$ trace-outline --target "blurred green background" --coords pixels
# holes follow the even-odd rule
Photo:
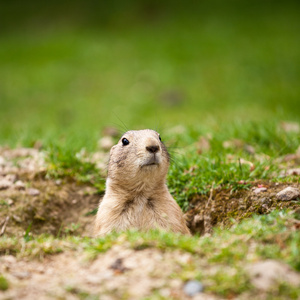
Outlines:
[[[55,140],[69,142],[75,139],[79,146],[94,147],[103,127],[108,126],[118,127],[122,131],[129,129],[154,128],[162,131],[180,124],[192,129],[210,128],[221,129],[231,123],[242,124],[249,122],[274,123],[282,120],[299,121],[300,105],[300,33],[299,1],[248,1],[244,0],[182,1],[117,1],[53,1],[49,3],[34,1],[8,1],[0,5],[0,143],[12,145],[21,144],[30,146],[38,139],[47,143]]]

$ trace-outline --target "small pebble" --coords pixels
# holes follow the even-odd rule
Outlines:
[[[5,200],[10,207],[14,202],[12,199],[9,198],[5,199]]]
[[[6,179],[11,182],[13,183],[17,180],[17,176],[14,174],[8,174],[5,176],[5,180]]]
[[[0,166],[4,166],[6,162],[4,158],[5,157],[0,156]]]
[[[31,277],[31,273],[25,271],[23,272],[16,272],[12,273],[12,275],[19,279],[26,279],[30,277]]]
[[[272,201],[271,202],[270,198],[264,197],[260,199],[260,203],[268,206],[269,205],[270,205]]]
[[[27,190],[27,194],[32,196],[36,196],[40,194],[40,191],[36,189],[32,188],[30,188]]]
[[[298,198],[299,196],[300,198],[300,190],[296,188],[292,187],[288,187],[284,189],[283,190],[276,194],[276,196],[278,200],[287,201],[293,200]]]
[[[285,174],[286,176],[290,176],[294,175],[295,176],[299,176],[300,174],[300,168],[291,168],[293,169],[288,169]]]
[[[19,180],[15,182],[14,187],[19,190],[25,189],[25,184],[20,180]]]
[[[12,182],[6,179],[1,179],[0,182],[0,190],[4,189],[8,189],[12,184]]]
[[[267,188],[263,187],[258,187],[260,188],[256,188],[252,191],[256,194],[258,194],[262,192],[266,192],[267,190]]]
[[[186,282],[183,288],[184,293],[189,296],[193,296],[197,294],[202,292],[203,291],[203,287],[202,283],[196,280],[190,280]]]
[[[19,216],[15,215],[14,214],[12,218],[18,223],[21,223],[22,221],[22,220]]]

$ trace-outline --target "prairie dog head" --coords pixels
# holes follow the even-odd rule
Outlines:
[[[108,170],[108,178],[123,184],[130,184],[133,182],[151,182],[164,180],[168,170],[169,164],[169,154],[158,133],[153,130],[145,129],[147,130],[140,130],[136,131],[134,130],[126,132],[120,139],[117,145],[113,146],[111,149]]]

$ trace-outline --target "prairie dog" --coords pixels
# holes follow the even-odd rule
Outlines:
[[[113,231],[124,231],[128,229],[147,230],[157,228],[169,231],[185,234],[190,234],[180,208],[169,192],[166,183],[166,176],[168,171],[170,158],[169,154],[158,133],[149,129],[144,130],[129,131],[124,134],[116,145],[111,148],[108,166],[108,176],[106,182],[106,189],[104,197],[99,206],[96,218],[94,232],[95,236],[102,236]]]

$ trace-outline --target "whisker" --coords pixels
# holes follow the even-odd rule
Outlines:
[[[113,113],[118,120],[120,121],[123,126],[123,129],[125,129],[125,131],[129,131],[129,129],[123,121],[119,118],[117,114],[113,112]]]

